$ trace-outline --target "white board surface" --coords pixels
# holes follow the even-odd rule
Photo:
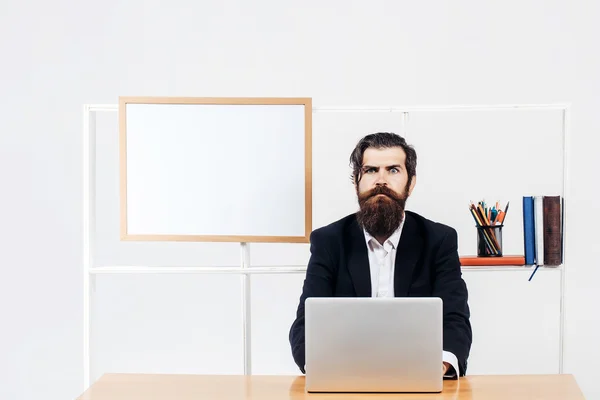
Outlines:
[[[309,100],[283,102],[278,104],[251,104],[247,99],[243,101],[217,99],[224,104],[204,104],[209,100],[189,100],[184,104],[177,102],[121,102],[121,180],[123,201],[122,216],[122,233],[124,237],[145,240],[248,241],[280,241],[303,242],[310,232],[310,145],[310,115],[312,111]]]

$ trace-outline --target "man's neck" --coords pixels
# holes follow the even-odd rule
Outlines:
[[[384,242],[391,236],[375,236],[375,238],[379,243],[379,244],[383,246]]]

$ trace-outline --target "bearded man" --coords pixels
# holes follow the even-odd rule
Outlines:
[[[294,360],[304,374],[305,367],[304,304],[308,297],[440,297],[443,301],[443,368],[445,378],[457,378],[466,374],[468,358],[472,341],[467,288],[461,274],[456,229],[427,219],[413,212],[405,210],[405,203],[415,187],[417,157],[414,148],[406,143],[405,139],[393,133],[382,132],[368,135],[359,141],[349,158],[359,205],[359,211],[312,232],[310,239],[310,257],[295,320],[290,329],[289,338]]]

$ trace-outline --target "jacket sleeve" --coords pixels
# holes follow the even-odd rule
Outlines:
[[[459,366],[459,376],[465,376],[467,368],[467,361],[470,351],[472,340],[472,331],[470,323],[470,312],[468,304],[468,292],[466,284],[462,278],[461,267],[458,252],[458,242],[456,230],[450,228],[442,240],[435,259],[435,278],[433,286],[433,296],[442,298],[443,304],[443,350],[450,352],[457,357]]]
[[[294,360],[302,373],[305,373],[305,319],[304,308],[305,300],[310,297],[331,297],[334,292],[335,279],[333,262],[327,249],[327,238],[318,230],[311,233],[310,242],[310,257],[295,319],[291,327],[289,334],[289,339]]]

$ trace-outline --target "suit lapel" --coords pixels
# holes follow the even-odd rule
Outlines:
[[[358,297],[371,297],[371,286],[370,269],[368,255],[368,251],[363,230],[355,219],[350,226],[350,235],[348,267],[355,290]]]
[[[406,220],[402,231],[397,250],[396,255],[394,277],[394,291],[396,297],[403,297],[408,295],[408,291],[412,280],[414,270],[421,254],[424,243],[418,228],[417,223],[413,216],[407,212],[405,215]]]

